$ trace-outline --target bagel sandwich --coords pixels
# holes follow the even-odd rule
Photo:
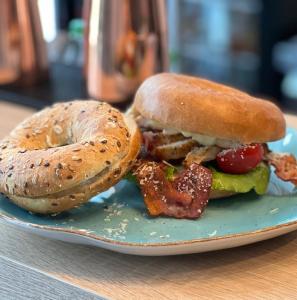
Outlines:
[[[143,143],[141,155],[135,167],[131,178],[137,181],[142,191],[145,203],[150,214],[154,216],[163,215],[179,218],[197,218],[203,213],[209,199],[226,197],[240,193],[246,193],[253,190],[260,195],[266,192],[270,174],[269,164],[275,166],[277,176],[282,179],[297,184],[297,174],[296,159],[290,154],[273,153],[268,149],[267,142],[279,140],[284,137],[286,125],[284,117],[280,109],[271,102],[257,98],[233,88],[203,79],[182,75],[163,73],[152,76],[144,81],[137,91],[133,104],[127,113],[134,118],[141,130]]]
[[[130,169],[138,154],[141,145],[140,132],[134,120],[122,114],[116,109],[106,103],[90,100],[78,100],[74,101],[56,104],[33,115],[21,123],[6,137],[0,143],[0,191],[17,205],[31,212],[45,214],[58,213],[80,205],[86,202],[92,197],[116,184]]]

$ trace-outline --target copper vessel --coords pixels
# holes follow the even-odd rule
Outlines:
[[[38,82],[47,77],[47,68],[48,70],[46,47],[43,37],[39,13],[38,6],[38,1],[34,0],[1,0],[0,3],[0,84],[15,83],[22,85],[30,85]]]
[[[153,74],[167,70],[168,66],[167,37],[167,25],[165,0],[86,0],[91,1],[90,6],[87,41],[86,70],[88,92],[91,97],[111,102],[120,102],[129,99],[144,79]]]

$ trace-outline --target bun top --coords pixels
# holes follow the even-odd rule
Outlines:
[[[261,143],[281,139],[285,133],[285,120],[283,114],[277,106],[268,101],[253,97],[248,94],[227,86],[209,81],[204,79],[181,75],[166,73],[162,73],[153,76],[145,80],[139,88],[136,94],[133,106],[133,110],[145,118],[154,121],[167,128],[223,139],[235,141],[245,144],[256,142]]]

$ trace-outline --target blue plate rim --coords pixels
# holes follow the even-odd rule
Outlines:
[[[82,237],[86,237],[94,240],[109,244],[114,245],[129,247],[144,247],[142,248],[153,247],[175,246],[182,245],[188,245],[207,242],[217,241],[256,235],[261,233],[265,233],[292,226],[297,224],[297,220],[293,221],[266,227],[257,230],[225,235],[221,236],[204,238],[172,242],[146,243],[139,243],[119,241],[106,238],[96,235],[78,230],[74,230],[57,227],[53,227],[45,225],[41,225],[22,221],[16,218],[8,216],[0,212],[0,219],[17,226],[27,227],[35,229],[45,230],[55,232],[71,234]]]

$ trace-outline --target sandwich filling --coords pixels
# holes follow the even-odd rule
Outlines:
[[[166,128],[157,122],[145,119],[138,114],[135,119],[141,129],[143,141],[143,145],[140,157],[130,177],[136,180],[141,189],[147,209],[152,216],[163,215],[178,218],[196,218],[200,217],[208,203],[209,198],[213,195],[243,193],[253,190],[260,195],[265,193],[268,185],[270,173],[269,163],[275,167],[277,175],[282,179],[297,184],[297,165],[296,160],[292,155],[271,153],[266,144],[255,144],[242,145],[237,141],[233,141],[180,131],[174,129]]]

